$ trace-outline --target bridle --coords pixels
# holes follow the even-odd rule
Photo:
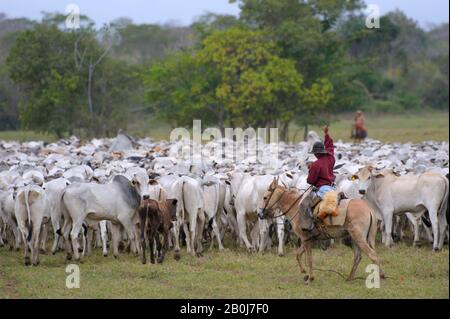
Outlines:
[[[273,216],[269,218],[274,219],[281,217],[285,215],[296,205],[299,200],[301,200],[304,195],[305,194],[314,186],[312,185],[311,185],[301,194],[298,197],[288,209],[281,214],[277,216]],[[274,188],[273,188],[264,208],[262,210],[262,214],[264,218],[264,213],[267,209],[269,207],[267,207],[278,185]],[[275,202],[270,206],[270,210],[274,208],[275,206],[288,191],[284,190],[283,192]],[[298,212],[290,219],[292,220],[298,213]],[[282,211],[281,208],[280,211]]]

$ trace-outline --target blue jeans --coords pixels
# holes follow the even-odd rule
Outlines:
[[[323,197],[327,192],[336,190],[337,189],[333,186],[327,185],[323,185],[316,191],[316,195],[322,199],[323,199]]]

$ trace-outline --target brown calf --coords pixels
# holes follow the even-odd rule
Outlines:
[[[145,235],[147,232],[147,237],[149,242],[150,256],[151,263],[155,264],[155,256],[156,252],[154,249],[154,243],[156,242],[158,257],[158,263],[162,263],[164,259],[164,255],[168,248],[168,240],[169,232],[172,226],[172,222],[176,221],[176,207],[177,199],[168,199],[164,201],[158,201],[150,199],[146,199],[141,202],[138,212],[140,220],[142,251],[142,263],[146,264],[145,248],[146,250],[145,241]],[[160,234],[163,236],[163,245],[161,245]]]

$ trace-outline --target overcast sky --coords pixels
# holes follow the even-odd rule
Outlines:
[[[25,17],[33,19],[40,19],[42,11],[53,12],[65,12],[66,5],[73,3],[78,5],[82,14],[86,15],[95,20],[98,25],[109,22],[119,17],[129,17],[136,23],[161,23],[174,22],[180,25],[188,25],[197,17],[205,12],[224,13],[238,15],[239,11],[237,4],[229,4],[227,0],[94,0],[0,0],[0,12],[4,12],[10,17]],[[380,8],[382,14],[398,8],[405,12],[408,16],[418,21],[424,28],[430,24],[437,24],[449,21],[449,0],[366,0],[366,3],[377,4]]]

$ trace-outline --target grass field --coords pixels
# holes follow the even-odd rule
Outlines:
[[[382,260],[387,279],[381,281],[380,289],[368,289],[365,285],[365,280],[357,279],[349,283],[335,273],[326,271],[315,271],[315,281],[309,286],[305,286],[296,262],[294,247],[289,248],[285,257],[277,257],[274,251],[263,254],[249,254],[243,250],[206,251],[203,258],[189,257],[183,249],[181,261],[175,261],[171,251],[162,265],[142,265],[137,257],[122,253],[117,261],[111,256],[104,258],[98,249],[80,264],[80,289],[67,289],[64,257],[62,253],[55,255],[43,255],[39,267],[27,267],[23,265],[22,252],[11,252],[5,248],[0,248],[0,298],[449,298],[449,260],[448,245],[442,252],[436,253],[429,247],[415,248],[403,243],[389,249],[379,245],[377,249]],[[347,275],[352,265],[352,251],[348,247],[339,244],[325,251],[314,249],[313,254],[315,268],[327,270],[331,269]],[[366,277],[365,268],[371,261],[364,255],[357,273],[358,277]]]
[[[366,122],[368,129],[369,137],[385,142],[399,142],[404,143],[411,142],[415,143],[427,140],[445,141],[449,140],[449,112],[426,112],[428,113],[402,114],[394,115],[366,114]],[[168,140],[170,135],[170,126],[167,124],[152,118],[142,118],[128,124],[128,130],[130,134],[140,137],[149,136],[156,140]],[[331,122],[330,130],[335,140],[349,141],[350,129],[352,124],[353,114],[344,114],[336,116],[335,121]],[[50,134],[44,134],[27,131],[0,131],[0,140],[16,140],[20,141],[41,140],[48,142],[57,141],[56,137]],[[300,142],[303,138],[303,128],[299,129],[293,125],[290,131],[290,141]],[[309,128],[321,133],[321,127],[313,126]]]

